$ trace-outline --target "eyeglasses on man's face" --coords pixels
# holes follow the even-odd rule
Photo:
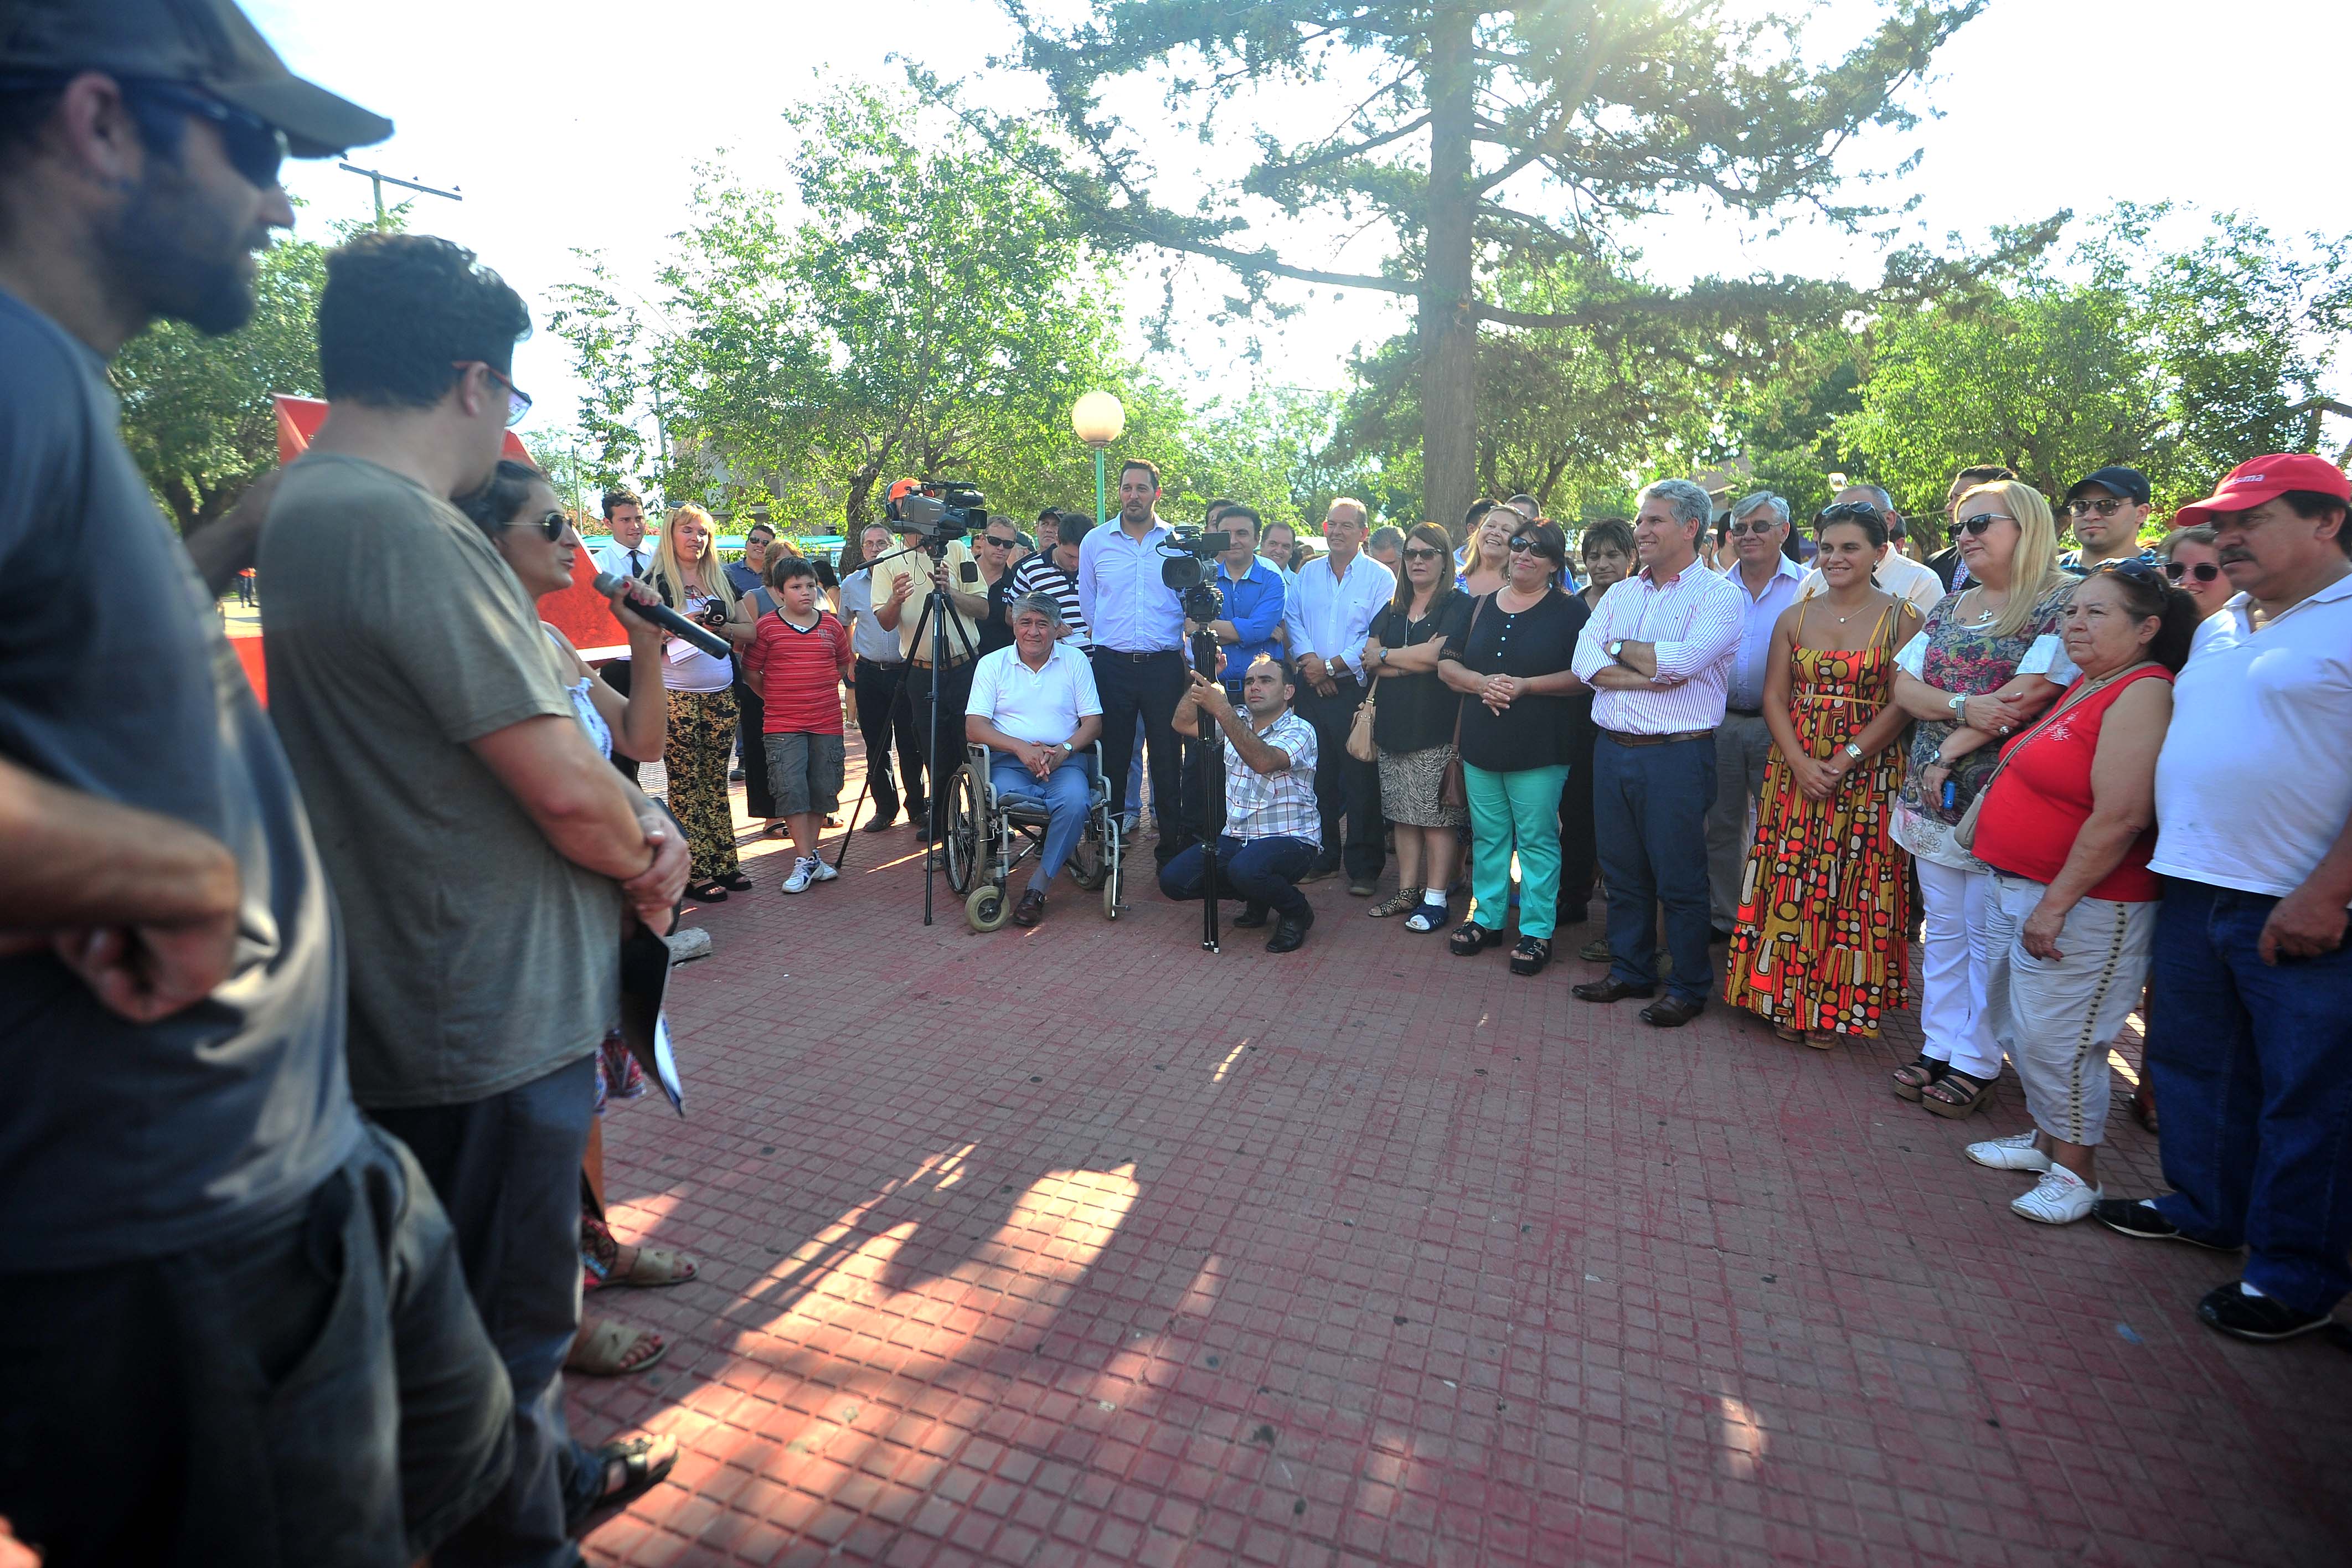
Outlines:
[[[519,424],[532,407],[532,398],[515,385],[510,377],[487,362],[479,361],[451,361],[453,368],[463,370],[478,364],[490,378],[507,392],[509,405],[505,423],[509,428]]]
[[[1001,549],[1010,549],[1019,542],[1015,539],[983,534],[982,541],[985,544]]]
[[[1727,525],[1727,532],[1730,537],[1737,538],[1750,534],[1762,535],[1769,533],[1779,526],[1777,520],[1768,518],[1755,521],[1734,521]]]
[[[243,110],[176,83],[137,79],[122,83],[131,96],[209,121],[217,131],[226,160],[238,175],[258,190],[267,191],[280,185],[280,167],[289,150],[284,134],[277,127]]]

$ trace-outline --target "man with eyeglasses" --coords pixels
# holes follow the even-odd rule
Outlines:
[[[2067,489],[2063,510],[2079,546],[2060,555],[2059,568],[2079,576],[2108,564],[2136,559],[2156,563],[2155,551],[2140,546],[2138,536],[2151,511],[2149,481],[2139,470],[2123,466],[2106,466],[2095,471]]]
[[[1944,597],[1946,591],[1942,579],[1930,566],[1912,560],[1897,547],[1904,522],[1887,491],[1874,484],[1852,485],[1840,491],[1832,503],[1814,515],[1814,532],[1842,519],[1864,514],[1877,517],[1885,527],[1889,539],[1872,572],[1877,587],[1905,600],[1925,616]],[[1818,568],[1807,570],[1796,595],[1801,601],[1824,593],[1827,586]]]
[[[433,1552],[501,1485],[510,1465],[509,1383],[469,1298],[453,1232],[415,1159],[356,1113],[350,1085],[343,926],[288,760],[226,642],[207,595],[123,444],[105,361],[159,317],[218,335],[251,316],[256,252],[294,221],[278,163],[383,140],[391,123],[297,78],[227,0],[18,2],[0,12],[0,559],[20,597],[17,632],[0,651],[0,1025],[10,1089],[0,1101],[0,1516],[49,1563],[293,1563],[393,1568]]]
[[[1723,578],[1741,592],[1742,627],[1727,683],[1724,718],[1716,730],[1716,795],[1706,822],[1712,938],[1727,942],[1735,925],[1749,836],[1749,811],[1760,790],[1772,741],[1761,711],[1772,632],[1781,612],[1796,601],[1803,574],[1780,549],[1790,527],[1788,501],[1766,490],[1743,498],[1730,509],[1727,538],[1732,555]]]

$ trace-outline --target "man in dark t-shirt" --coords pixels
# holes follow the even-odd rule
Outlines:
[[[508,1468],[508,1386],[465,1289],[448,1226],[413,1158],[356,1115],[346,1076],[344,951],[334,906],[291,774],[205,591],[123,446],[103,360],[158,315],[225,332],[251,313],[251,252],[293,218],[276,171],[285,148],[318,156],[388,135],[390,124],[295,79],[226,0],[145,6],[34,0],[0,15],[0,568],[18,597],[0,642],[0,1037],[10,1046],[0,1130],[0,1515],[53,1562],[404,1563],[429,1551],[488,1499]]]

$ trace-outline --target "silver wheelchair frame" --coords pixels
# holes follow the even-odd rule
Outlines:
[[[965,899],[965,919],[976,932],[997,931],[1009,920],[1013,901],[1006,890],[1015,869],[1032,856],[1041,853],[1049,815],[1043,807],[1002,801],[991,778],[992,751],[984,744],[966,742],[964,761],[953,783],[954,796],[945,839],[945,866],[950,889]],[[1100,741],[1088,749],[1095,767],[1086,825],[1066,869],[1082,889],[1101,891],[1105,917],[1115,921],[1123,910],[1123,845],[1102,769]]]

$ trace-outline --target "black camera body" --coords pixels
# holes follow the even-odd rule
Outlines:
[[[986,498],[977,488],[961,481],[926,479],[891,505],[903,531],[918,534],[916,542],[937,557],[943,556],[947,544],[984,530],[989,520]]]
[[[1163,585],[1181,591],[1194,589],[1213,576],[1205,566],[1226,552],[1230,537],[1223,533],[1205,536],[1200,529],[1177,529],[1169,539],[1161,540],[1156,547],[1162,559],[1161,572]]]

